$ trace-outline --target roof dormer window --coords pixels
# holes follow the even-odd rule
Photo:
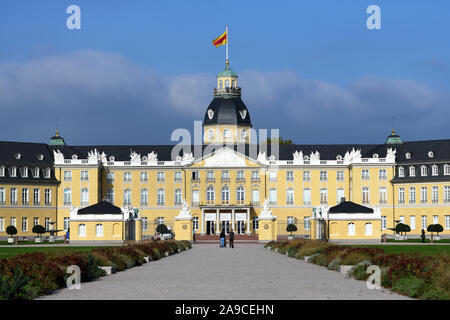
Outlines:
[[[405,158],[407,159],[411,159],[411,155],[409,152],[405,154]]]
[[[438,176],[439,172],[438,167],[437,165],[433,165],[432,168],[432,175],[434,176]]]
[[[444,167],[444,175],[450,175],[450,166],[449,164],[445,164]]]
[[[33,168],[32,172],[33,178],[39,178],[39,168],[37,167],[35,168]]]
[[[42,161],[44,158],[43,154],[38,154],[37,157],[38,160]]]
[[[427,176],[428,172],[427,168],[426,166],[422,166],[421,169],[421,176]]]
[[[5,167],[4,166],[0,166],[0,177],[4,177],[5,175]]]
[[[409,176],[411,177],[415,177],[415,168],[416,167],[412,166],[410,167],[409,168]]]
[[[15,155],[14,153],[14,158],[17,160],[21,159],[21,154],[20,153],[16,153]]]
[[[28,168],[26,167],[22,168],[21,169],[21,175],[22,177],[27,178],[28,176]]]
[[[16,177],[17,173],[17,168],[15,167],[10,167],[9,169],[9,173],[10,177]]]
[[[435,157],[434,156],[434,155],[433,151],[429,151],[428,153],[428,157],[431,158]]]
[[[337,155],[336,159],[339,161],[342,161],[342,156],[341,155]]]
[[[44,177],[46,178],[50,178],[50,172],[51,174],[50,168],[46,168],[44,171]]]
[[[114,156],[110,156],[109,159],[109,161],[115,161],[115,157]]]
[[[400,177],[404,177],[405,173],[404,172],[404,167],[399,167],[398,172],[398,176]]]
[[[374,155],[373,153],[373,158],[379,158],[379,156],[376,152]]]
[[[74,160],[78,159],[78,157],[75,153],[74,155],[73,153],[72,158]]]

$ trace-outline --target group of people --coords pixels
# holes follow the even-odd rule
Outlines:
[[[220,247],[224,248],[225,247],[227,246],[226,235],[225,231],[223,228],[220,234]],[[229,234],[228,232],[229,238],[229,246],[230,248],[234,248],[234,234],[233,229],[230,229]]]

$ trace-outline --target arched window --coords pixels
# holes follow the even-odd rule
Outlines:
[[[427,176],[428,172],[427,174],[427,167],[426,166],[422,166],[421,169],[421,175],[423,176]]]
[[[222,202],[227,203],[228,203],[230,199],[230,195],[229,188],[226,186],[222,187],[221,197],[222,201]]]
[[[223,89],[223,81],[221,80],[219,80],[219,89]]]
[[[236,86],[234,78],[231,83],[231,87],[234,88],[235,88],[235,84]]]
[[[103,225],[101,224],[97,224],[96,227],[96,237],[102,237],[103,235]]]
[[[370,236],[372,235],[372,224],[370,223],[366,223],[365,226],[365,235]]]
[[[79,224],[78,227],[78,236],[81,237],[86,237],[86,225],[84,224]]]
[[[245,200],[245,193],[244,188],[240,186],[240,187],[237,188],[237,199],[238,203],[243,203]]]
[[[414,177],[415,175],[415,168],[416,167],[412,166],[410,167],[409,168],[409,176]]]
[[[355,224],[353,223],[349,223],[348,226],[348,235],[350,236],[354,236],[355,234]]]
[[[225,129],[223,132],[223,133],[224,138],[229,138],[231,137],[231,133],[230,129]]]
[[[226,80],[225,81],[225,88],[229,88],[230,87],[230,83],[228,79]]]
[[[212,186],[210,186],[207,188],[207,192],[206,197],[208,202],[210,203],[214,202],[215,198],[215,194],[214,189]]]

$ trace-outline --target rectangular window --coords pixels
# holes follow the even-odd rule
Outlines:
[[[363,169],[362,172],[362,180],[369,180],[370,176],[369,174],[369,170],[365,169]]]
[[[379,180],[386,180],[387,178],[387,170],[385,169],[380,169],[379,172]]]
[[[10,200],[10,204],[13,205],[17,205],[17,189],[15,188],[11,188]]]
[[[415,230],[416,228],[416,217],[414,216],[410,216],[410,226],[411,230]]]
[[[386,230],[387,228],[387,217],[385,216],[381,216],[381,228],[382,230]]]
[[[81,181],[89,181],[89,172],[87,171],[81,171]]]
[[[403,167],[399,167],[398,170],[398,175],[399,177],[403,177],[405,176],[404,169]]]
[[[142,231],[148,231],[148,219],[147,217],[143,217],[142,220]]]
[[[277,203],[277,190],[275,189],[270,189],[269,192],[269,203],[272,205],[276,205]]]
[[[164,224],[164,217],[158,217],[157,219],[157,223],[158,225],[163,224]]]
[[[444,186],[444,202],[446,203],[450,202],[450,186]]]
[[[321,189],[320,192],[320,204],[327,204],[328,202],[328,198],[327,189]]]
[[[82,206],[86,206],[89,205],[89,190],[87,188],[83,188],[81,191],[81,204]]]
[[[33,226],[39,225],[39,219],[40,218],[37,217],[33,218]]]
[[[403,204],[405,201],[405,191],[403,187],[402,187],[400,188],[399,189],[399,195],[398,202],[399,204]]]
[[[147,182],[148,180],[148,172],[140,172],[140,182]]]
[[[107,181],[109,182],[113,182],[115,178],[115,176],[114,172],[108,172],[107,175]]]
[[[341,182],[344,181],[344,171],[337,171],[337,181]],[[339,200],[338,203],[340,202]]]
[[[45,219],[45,228],[46,230],[50,230],[50,219],[51,218],[47,217]]]
[[[157,194],[157,205],[164,205],[165,201],[165,193],[164,189],[158,189]]]
[[[131,172],[124,172],[124,182],[131,182]]]
[[[303,204],[306,205],[310,205],[311,203],[311,190],[307,188],[303,190]]]
[[[199,203],[199,190],[193,190],[192,193],[192,204],[194,205],[198,205]]]
[[[379,190],[379,204],[387,204],[387,188],[385,187],[380,187]]]
[[[240,170],[242,171],[237,171],[237,181],[243,182],[245,181],[244,172],[245,171]]]
[[[422,221],[422,229],[426,230],[427,228],[427,216],[423,216],[421,217]]]
[[[290,188],[288,189],[287,190],[287,194],[286,192],[287,197],[286,201],[287,205],[293,205],[294,203],[294,190]]]
[[[259,222],[258,217],[253,217],[252,220],[252,227],[254,231],[258,230],[259,228]]]
[[[439,223],[439,219],[437,215],[433,215],[433,224],[438,224]]]
[[[175,189],[175,205],[178,205],[182,204],[182,193],[181,189]]]
[[[255,204],[259,204],[259,189],[253,189],[252,192],[252,203]]]
[[[438,188],[437,186],[433,186],[432,189],[432,203],[438,203],[439,199]]]
[[[421,202],[422,204],[427,203],[427,187],[421,187]]]
[[[0,217],[0,232],[4,232],[5,230],[5,221],[4,217]]]
[[[15,217],[11,217],[10,221],[10,225],[14,226],[15,228],[16,226],[16,218]]]
[[[348,226],[348,236],[354,236],[355,234],[355,224],[353,223],[349,223]]]
[[[64,171],[63,177],[64,181],[72,181],[72,172],[70,171]]]
[[[51,205],[52,201],[51,196],[51,189],[45,189],[44,193],[44,197],[45,205]]]
[[[409,202],[410,204],[414,204],[416,201],[416,191],[415,187],[410,187],[409,190]]]
[[[446,215],[445,218],[445,229],[448,229],[446,230],[450,229],[450,215]]]
[[[197,181],[201,180],[199,178],[199,172],[197,171],[192,171],[192,181]]]
[[[367,187],[363,187],[362,190],[362,203],[365,204],[369,204],[369,188]]]
[[[24,232],[28,231],[28,218],[24,217],[22,219],[22,231]]]
[[[230,180],[229,171],[225,170],[227,171],[222,171],[222,175],[221,177],[222,181],[228,181]]]
[[[107,201],[111,203],[112,204],[114,204],[114,189],[108,189],[107,192]]]
[[[36,205],[40,205],[40,189],[36,188],[33,191],[33,203],[36,207]]]
[[[182,172],[175,172],[174,177],[174,181],[177,182],[182,182]]]
[[[252,181],[255,182],[256,182],[260,180],[259,175],[259,171],[252,171]]]
[[[270,171],[269,174],[269,181],[272,182],[276,182],[277,180],[277,172],[275,171]]]
[[[148,204],[148,190],[146,189],[142,189],[140,195],[140,205],[143,206],[147,206]]]
[[[286,173],[286,177],[287,181],[294,181],[294,175],[293,171],[287,171]]]
[[[64,222],[63,229],[66,231],[69,229],[70,225],[69,217],[64,217]]]
[[[325,182],[327,181],[327,171],[320,171],[320,181]]]
[[[5,188],[0,188],[0,205],[4,205],[6,202],[6,198],[5,194],[6,196]]]
[[[404,216],[399,216],[400,223],[404,224],[405,223],[405,219]]]
[[[28,189],[29,188],[23,188],[22,191],[22,203],[23,205],[27,205],[29,204]]]
[[[131,204],[131,190],[129,189],[125,189],[124,192],[124,206],[130,206]]]
[[[340,188],[341,189],[337,189],[337,204],[341,203],[345,198],[344,189]]]
[[[193,217],[193,230],[199,230],[199,218],[197,217]]]
[[[310,217],[304,217],[304,230],[310,230]]]
[[[311,180],[311,176],[310,171],[304,171],[303,174],[303,181],[306,182],[310,182]]]

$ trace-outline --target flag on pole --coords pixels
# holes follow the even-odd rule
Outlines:
[[[225,31],[223,34],[216,38],[212,41],[213,45],[215,45],[217,47],[228,43],[228,31]]]

